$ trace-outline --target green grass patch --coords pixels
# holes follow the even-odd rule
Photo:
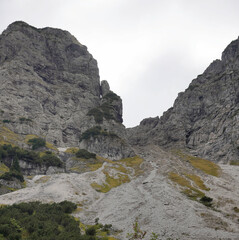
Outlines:
[[[95,182],[94,181],[91,185],[95,190],[100,192],[105,193],[109,191],[113,188],[117,187],[124,183],[130,182],[130,180],[129,176],[124,174],[118,173],[117,174],[115,177],[110,176],[108,172],[104,171],[103,171],[105,175],[106,179],[104,184],[102,185],[98,184]]]
[[[230,165],[239,166],[239,160],[232,160],[234,161],[230,161]]]
[[[209,188],[207,188],[204,183],[199,176],[195,175],[185,174],[185,176],[194,182],[200,189],[208,191],[211,189]]]
[[[180,157],[182,159],[187,161],[195,168],[200,170],[209,175],[216,176],[214,177],[219,177],[220,175],[221,169],[218,165],[211,161],[197,157],[186,154],[179,150],[175,150],[177,151],[173,151],[173,153]]]
[[[0,163],[0,175],[1,175],[5,173],[10,171],[10,170],[4,163]]]
[[[183,193],[187,195],[189,197],[195,200],[200,197],[200,198],[206,195],[201,191],[191,185],[190,181],[176,173],[172,172],[170,172],[169,175],[169,179],[174,182],[183,187],[184,187]]]
[[[6,144],[16,145],[20,140],[21,142],[21,139],[19,135],[15,133],[5,126],[1,126],[0,129],[0,143],[1,145]]]
[[[143,159],[138,156],[133,156],[135,157],[126,158],[118,161],[116,162],[124,164],[127,167],[131,167],[133,170],[134,168],[135,176],[137,176],[143,173],[143,171],[140,167],[140,166],[143,162]]]
[[[51,177],[49,176],[44,176],[35,181],[35,183],[45,183],[49,181]]]
[[[65,152],[65,153],[76,154],[76,153],[79,149],[80,148],[72,147],[71,148],[67,148]]]

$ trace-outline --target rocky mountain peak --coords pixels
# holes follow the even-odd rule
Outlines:
[[[100,124],[102,128],[115,133],[123,137],[125,129],[122,124],[122,102],[121,98],[111,91],[108,82],[105,80],[100,83],[99,70],[96,61],[88,51],[87,47],[78,42],[76,38],[66,31],[49,27],[40,29],[31,26],[24,22],[19,21],[11,24],[0,36],[0,80],[1,84],[0,89],[1,98],[0,105],[1,112],[0,121],[9,129],[23,138],[29,135],[34,135],[41,136],[50,142],[55,144],[56,147],[78,146],[82,134],[89,129]],[[95,149],[91,147],[92,152]]]
[[[238,64],[239,50],[239,38],[235,40],[230,43],[223,52],[222,55],[222,61],[223,61],[225,65],[232,63],[236,64],[235,63],[237,62]]]
[[[239,75],[238,46],[239,42],[238,39],[229,44],[222,54],[222,60],[215,60],[210,65],[203,73],[193,80],[185,92],[179,94],[172,108],[165,112],[159,121],[150,119],[144,121],[137,127],[129,130],[129,138],[132,144],[142,144],[142,145],[155,143],[166,148],[183,148],[191,151],[195,154],[211,160],[227,162],[233,159],[238,159],[239,155],[238,146],[239,142],[238,137],[239,126],[238,121],[239,105]]]

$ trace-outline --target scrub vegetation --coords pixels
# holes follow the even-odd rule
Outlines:
[[[112,225],[103,225],[98,223],[92,226],[87,227],[83,232],[80,228],[80,223],[78,219],[76,219],[70,215],[73,211],[77,209],[77,205],[67,201],[65,201],[60,203],[44,204],[37,202],[15,204],[11,206],[2,206],[0,209],[0,239],[19,240],[53,240],[51,239],[64,240],[68,239],[75,240],[99,240],[97,239],[108,240],[107,235]],[[98,237],[98,233],[104,231],[106,232],[105,237]]]
[[[89,129],[82,133],[80,140],[80,141],[85,140],[92,138],[90,137],[95,138],[99,136],[108,136],[114,138],[120,138],[114,133],[106,131],[108,130],[103,130],[100,126],[96,126],[94,127],[93,127]]]
[[[29,150],[22,149],[18,147],[14,147],[11,145],[0,145],[0,160],[1,160],[6,163],[4,164],[10,163],[12,159],[16,158],[16,159],[25,161],[26,162],[41,165],[63,167],[63,162],[53,153],[49,151],[46,151],[42,153]]]

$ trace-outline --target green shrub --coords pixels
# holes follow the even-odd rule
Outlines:
[[[50,166],[63,167],[63,162],[56,156],[51,152],[50,151],[46,151],[44,155],[41,158],[40,156],[40,160],[42,163],[43,164],[47,166]]]
[[[94,137],[100,135],[101,131],[101,127],[100,126],[97,126],[93,127],[89,129],[82,133],[82,135],[80,141],[85,139],[86,140],[92,137]]]
[[[96,123],[101,123],[103,122],[103,118],[107,119],[108,120],[112,119],[116,120],[111,112],[112,111],[114,110],[112,106],[108,103],[107,102],[103,104],[97,108],[94,108],[89,111],[87,115],[89,116],[93,116],[95,120]]]
[[[113,92],[111,91],[102,98],[105,99],[106,99],[111,102],[115,101],[119,101],[120,99],[120,97],[116,94]]]
[[[21,124],[23,123],[32,122],[32,120],[28,118],[22,117],[20,117],[19,120]]]
[[[75,155],[77,156],[75,157],[87,159],[94,158],[95,159],[96,158],[96,154],[88,152],[87,150],[83,149],[79,149],[76,153]]]
[[[107,120],[113,119],[111,120],[120,121],[114,115],[115,110],[113,105],[113,101],[119,101],[120,99],[120,97],[111,91],[103,97],[103,101],[104,103],[99,106],[99,107],[91,109],[88,113],[87,115],[89,116],[93,116],[95,120],[95,122],[99,124],[102,123],[104,118]]]
[[[28,140],[28,144],[32,145],[32,150],[35,150],[41,147],[45,147],[46,146],[46,142],[45,139],[41,138],[33,138]]]
[[[5,119],[1,122],[6,123],[10,123],[12,121]]]
[[[94,127],[93,127],[89,129],[82,133],[82,135],[80,139],[80,141],[85,140],[87,140],[91,138],[91,137],[96,138],[98,136],[108,136],[114,138],[119,138],[115,133],[106,131],[107,130],[103,130],[100,126],[96,126]]]
[[[40,165],[52,166],[63,167],[63,164],[61,160],[51,152],[50,151],[46,151],[43,155],[44,156],[40,156],[39,152],[32,151],[21,149],[18,147],[13,147],[10,145],[5,145],[1,146],[0,144],[0,160],[5,160],[3,161],[8,162],[9,158],[12,159],[16,158],[24,161],[27,162]],[[17,163],[13,161],[14,168],[19,167],[17,167]]]
[[[208,207],[211,207],[212,205],[212,203],[213,199],[209,197],[205,196],[203,196],[200,200],[201,203]]]
[[[10,206],[6,206],[0,209],[0,236],[4,236],[0,239],[11,239],[18,240],[16,239],[41,240],[50,240],[54,239],[61,240],[69,239],[74,240],[87,240],[93,239],[98,240],[99,238],[94,235],[82,235],[79,226],[79,222],[69,215],[71,213],[77,208],[76,204],[66,201],[60,203],[46,204],[42,204],[37,202],[14,204]],[[94,233],[91,229],[88,233],[92,234]],[[22,236],[24,235],[28,238]]]
[[[87,115],[89,116],[93,116],[95,120],[96,123],[102,123],[103,121],[104,113],[100,110],[102,109],[96,108],[94,108],[90,110]]]
[[[18,158],[15,154],[13,157],[13,161],[9,172],[5,172],[4,174],[0,176],[0,179],[3,179],[8,181],[12,181],[16,179],[17,179],[22,182],[24,182],[24,178],[21,171],[18,160]]]
[[[96,227],[94,226],[90,226],[92,227],[87,228],[85,232],[86,232],[86,235],[93,236],[97,235],[96,234]]]
[[[11,171],[9,172],[5,172],[2,176],[1,174],[0,179],[2,179],[8,181],[12,181],[16,179],[17,179],[21,182],[24,182],[24,178],[22,174],[16,171]]]

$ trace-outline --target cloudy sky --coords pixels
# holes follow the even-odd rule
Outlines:
[[[212,61],[221,57],[221,53],[230,42],[239,36],[239,0],[233,0],[67,0],[0,0],[0,33],[13,21],[21,20],[40,28],[47,26],[61,28],[70,32],[83,44],[87,46],[90,52],[98,62],[101,80],[108,80],[112,90],[122,97],[124,110],[124,124],[128,127],[138,125],[141,120],[148,117],[161,116],[163,112],[173,105],[174,101],[178,94],[186,89],[191,81],[204,71]]]

